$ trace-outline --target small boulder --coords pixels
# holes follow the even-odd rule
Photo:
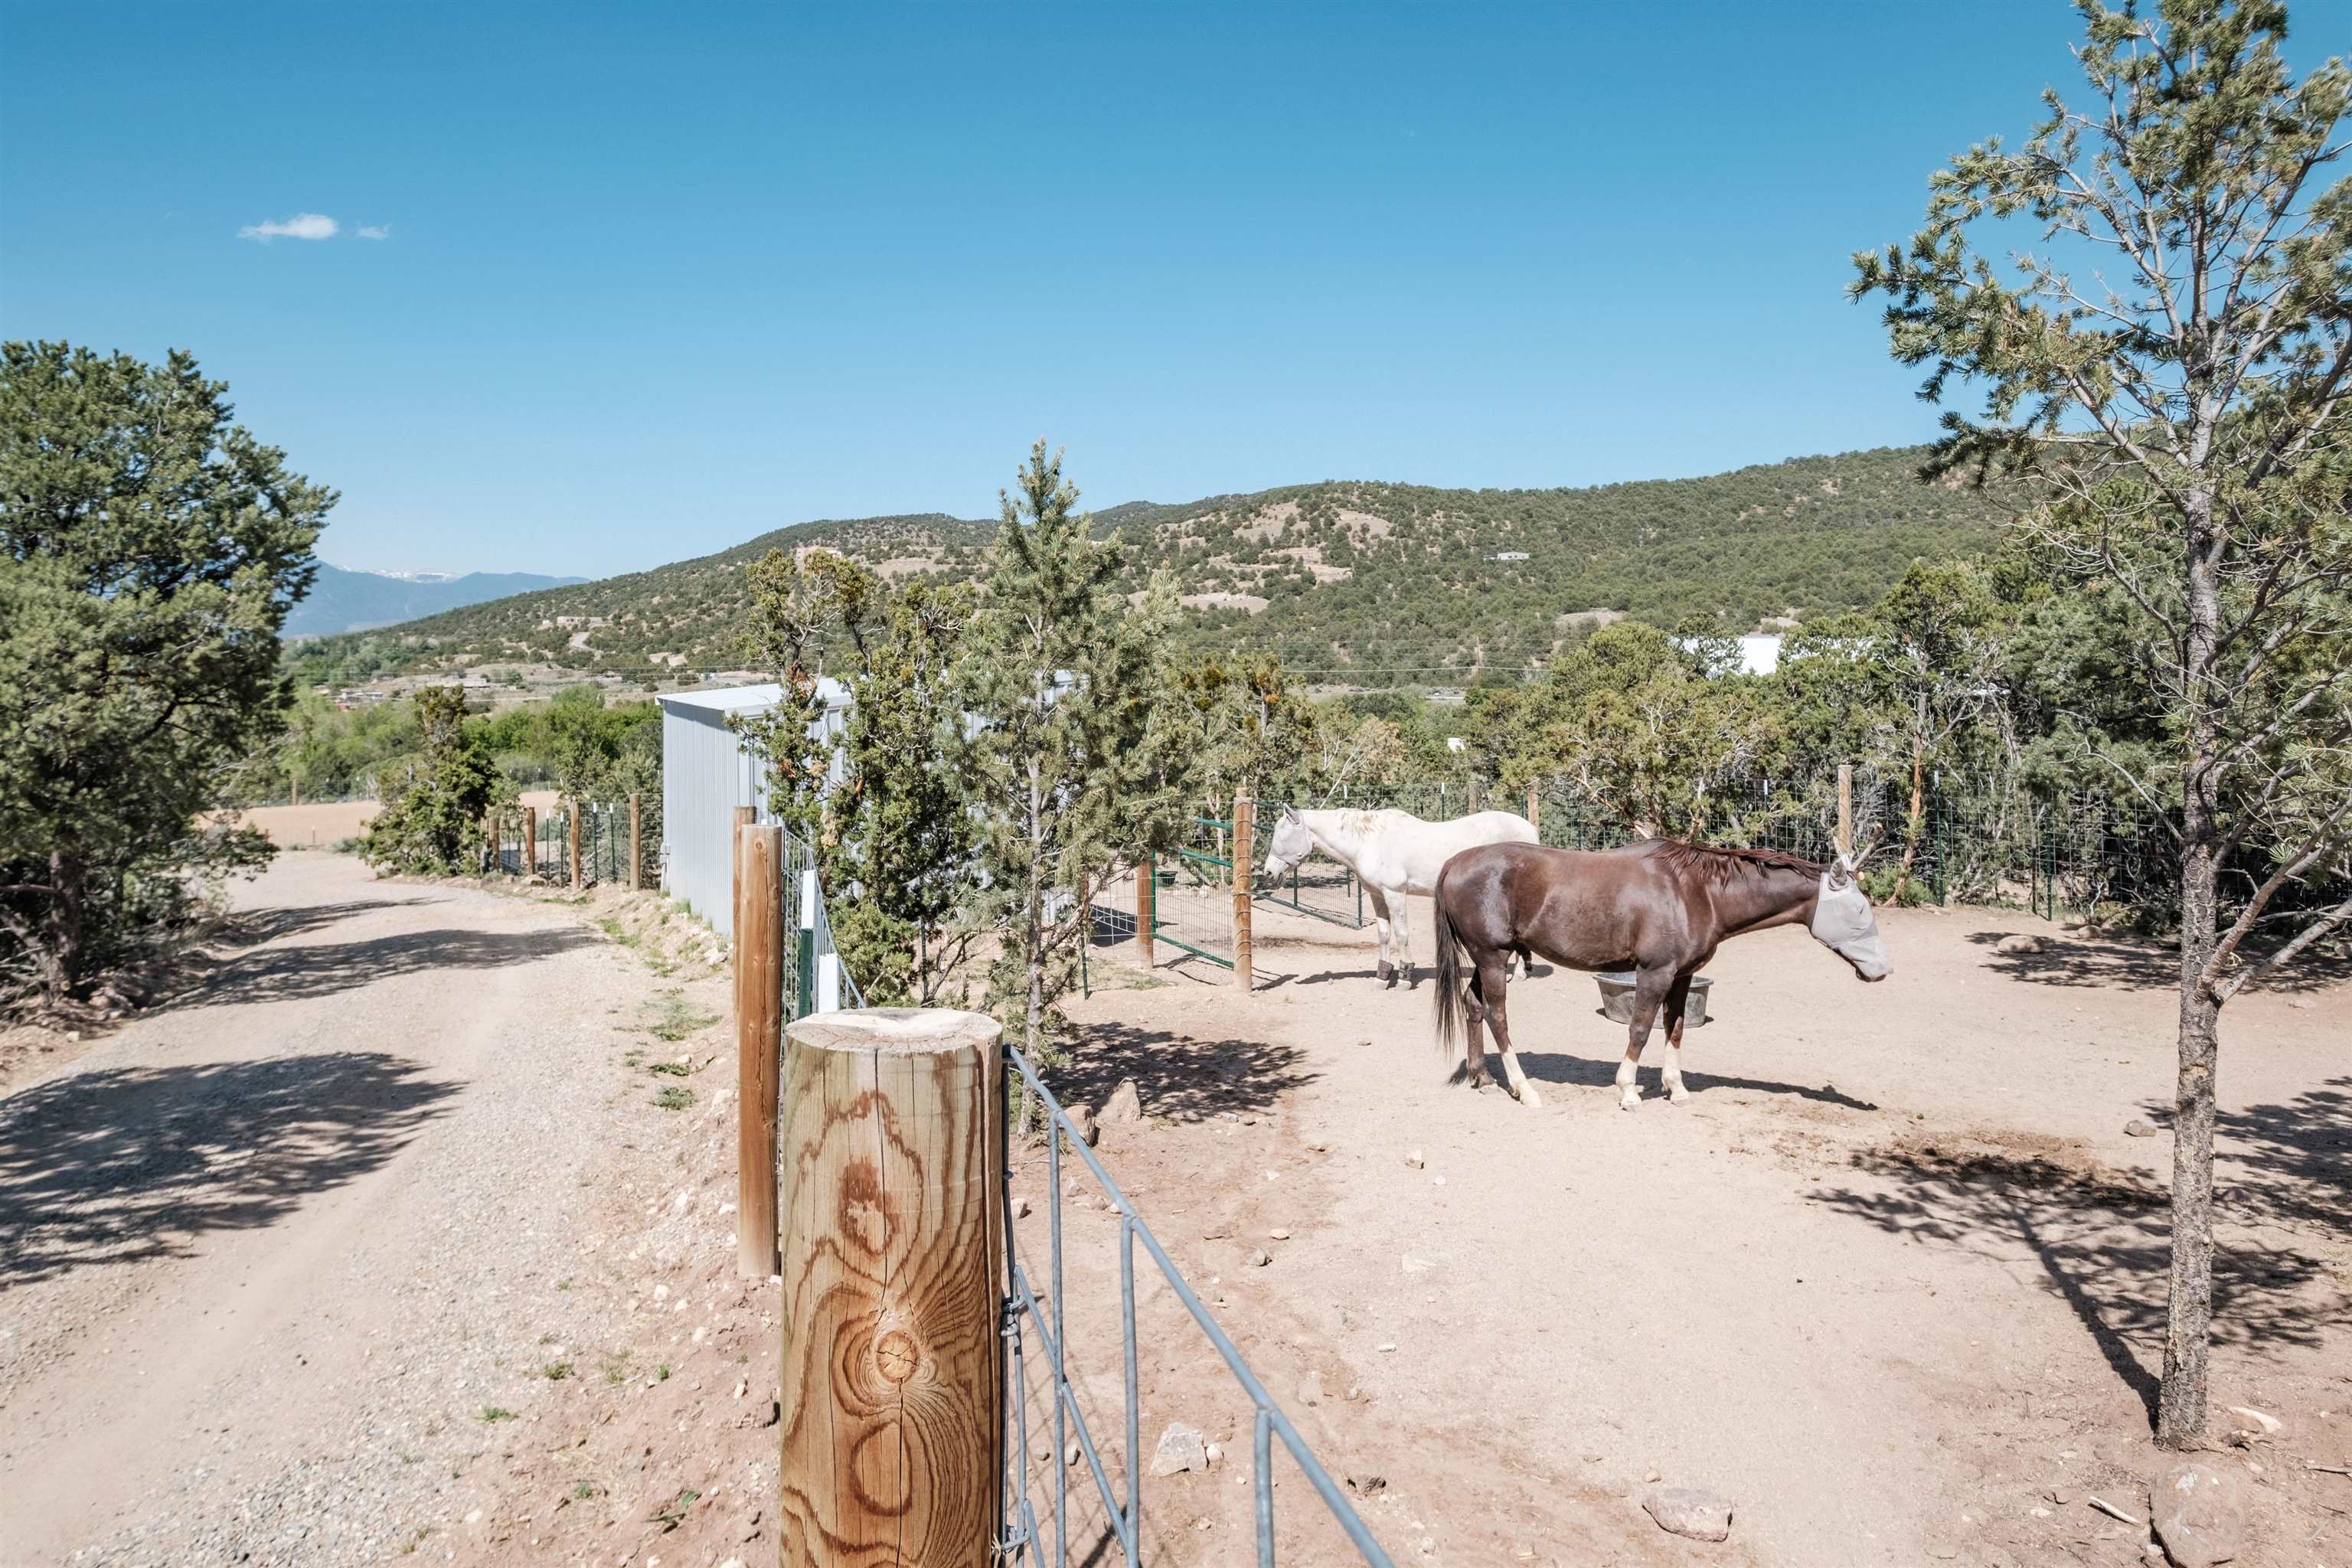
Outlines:
[[[1104,1105],[1100,1118],[1104,1122],[1116,1125],[1131,1125],[1142,1122],[1144,1114],[1139,1089],[1134,1080],[1130,1078],[1121,1080]]]
[[[1416,1149],[1408,1152],[1405,1157],[1405,1162],[1410,1168],[1422,1169],[1426,1164],[1422,1150]]]
[[[1655,1489],[1645,1495],[1642,1504],[1661,1530],[1695,1540],[1720,1542],[1728,1538],[1733,1507],[1727,1500],[1699,1489],[1670,1487]]]
[[[2003,937],[1996,945],[1995,952],[2000,954],[2013,956],[2040,954],[2047,952],[2047,943],[2042,936],[2029,933],[2018,933]]]
[[[2194,1459],[2179,1463],[2157,1479],[2151,1488],[2151,1523],[2167,1554],[2180,1568],[2205,1568],[2233,1561],[2245,1547],[2247,1515],[2245,1478],[2238,1467],[2210,1464]]]
[[[1157,1477],[1165,1477],[1189,1470],[1206,1470],[1208,1464],[1205,1439],[1200,1431],[1181,1422],[1171,1422],[1159,1437],[1150,1464],[1150,1473]]]
[[[1092,1147],[1098,1142],[1099,1127],[1094,1111],[1090,1108],[1081,1105],[1066,1109],[1066,1115],[1070,1127],[1086,1145]]]
[[[1014,1218],[1025,1217],[1032,1212],[1029,1200],[1024,1196],[1015,1196],[1012,1202],[1012,1211]]]
[[[1249,1267],[1259,1268],[1266,1267],[1272,1260],[1269,1253],[1263,1248],[1253,1248],[1246,1257]]]
[[[2158,1129],[2150,1122],[2143,1119],[2134,1119],[2126,1123],[2123,1130],[2126,1135],[2139,1138],[2151,1137],[2157,1134]]]

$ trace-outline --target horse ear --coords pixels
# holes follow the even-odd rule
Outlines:
[[[1284,818],[1288,821],[1296,822],[1300,820],[1299,813],[1294,805],[1286,804],[1283,809]]]

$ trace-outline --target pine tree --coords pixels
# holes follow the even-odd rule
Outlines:
[[[495,763],[479,732],[467,727],[465,697],[460,687],[423,688],[415,698],[422,752],[388,766],[378,777],[383,808],[369,824],[360,847],[361,857],[383,870],[420,875],[451,875],[478,865],[485,847],[485,817],[493,806],[511,801],[513,790]]]
[[[759,714],[730,718],[729,723],[764,766],[771,811],[787,830],[818,851],[830,882],[836,841],[826,831],[824,801],[836,747],[823,727],[825,710],[820,681],[829,639],[845,637],[856,649],[864,649],[880,594],[880,580],[868,567],[831,552],[814,550],[804,560],[797,553],[773,548],[746,571],[750,597],[746,649],[755,666],[774,670],[781,692],[775,707]]]
[[[56,342],[0,345],[0,993],[29,983],[50,1008],[84,997],[108,968],[139,960],[178,931],[204,879],[264,864],[269,847],[255,831],[200,827],[202,815],[226,803],[238,768],[280,738],[291,693],[279,669],[278,629],[316,574],[311,550],[335,494],[286,468],[283,454],[233,424],[225,384],[205,380],[192,356],[175,350],[161,366]]]
[[[833,798],[828,835],[840,847],[835,938],[869,1002],[931,1004],[970,942],[969,930],[935,947],[969,887],[974,823],[948,752],[959,719],[949,680],[972,607],[972,592],[965,584],[940,588],[916,582],[891,600],[886,631],[868,640],[853,687],[854,703],[843,744],[846,766],[844,785]]]
[[[2170,1295],[2157,1436],[2168,1447],[2195,1447],[2205,1426],[2213,1282],[2212,1164],[2220,1012],[2230,996],[2352,921],[2352,900],[2280,922],[2273,904],[2306,879],[2352,872],[2352,504],[2346,450],[2352,353],[2352,180],[2320,181],[2347,151],[2336,132],[2352,100],[2352,73],[2333,58],[2295,83],[2280,55],[2287,11],[2273,0],[2172,0],[2116,9],[2083,0],[2087,37],[2076,52],[2092,89],[2086,112],[2047,92],[2048,116],[2017,152],[1988,140],[1935,174],[1925,225],[1907,245],[1857,255],[1856,296],[1882,291],[1894,355],[1928,371],[1922,394],[1939,402],[1971,382],[1985,395],[1980,416],[1948,412],[1931,472],[1979,474],[2003,464],[2038,479],[2053,499],[2027,526],[2077,588],[2126,600],[2135,627],[2143,731],[2170,756],[2155,778],[2117,761],[2116,772],[2171,828],[2177,847],[2180,919]],[[2234,854],[2259,847],[2269,858],[2242,897],[2221,874]],[[2052,247],[1989,258],[2027,219]],[[2284,927],[2258,956],[2245,944]]]
[[[977,855],[985,915],[1003,943],[989,977],[989,1004],[1035,1061],[1049,1061],[1062,1024],[1057,1004],[1075,982],[1076,954],[1089,930],[1091,892],[1138,851],[1171,843],[1181,816],[1181,792],[1154,717],[1165,680],[1158,651],[1173,594],[1162,584],[1137,611],[1119,592],[1123,553],[1116,542],[1093,540],[1073,489],[1041,439],[1018,475],[1019,495],[1003,495],[1000,528],[954,684],[964,731],[956,738],[955,766],[977,810]]]

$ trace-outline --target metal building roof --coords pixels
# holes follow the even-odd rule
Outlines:
[[[658,695],[656,700],[664,709],[699,713],[731,714],[761,711],[773,707],[781,700],[782,688],[777,682],[736,687],[681,691]],[[819,677],[818,692],[827,709],[847,707],[852,697],[845,683],[829,677]]]

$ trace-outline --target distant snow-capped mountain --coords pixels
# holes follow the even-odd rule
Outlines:
[[[518,574],[410,572],[395,574],[348,570],[321,563],[310,595],[289,612],[283,632],[288,637],[314,637],[390,625],[506,596],[582,583],[588,579]]]

